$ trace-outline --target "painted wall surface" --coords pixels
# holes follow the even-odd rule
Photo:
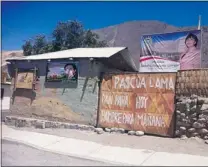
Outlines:
[[[35,90],[32,94],[31,90],[26,90],[20,89],[16,91],[16,95],[14,99],[14,104],[10,107],[13,114],[21,115],[29,117],[38,117],[55,120],[62,121],[81,123],[95,125],[97,118],[98,92],[98,82],[92,78],[96,77],[99,78],[100,72],[105,70],[103,65],[99,63],[95,63],[90,71],[91,66],[89,60],[83,59],[79,61],[79,71],[78,84],[76,88],[68,88],[63,92],[63,88],[45,88],[44,84],[45,82],[46,69],[47,61],[18,62],[15,65],[11,64],[9,68],[12,75],[14,73],[12,69],[16,67],[21,68],[34,68],[35,66],[39,69],[39,73],[40,77],[35,86]],[[84,92],[84,85],[87,77],[93,77],[87,81],[87,86]]]
[[[127,130],[139,130],[143,131],[147,133],[160,135],[165,136],[173,136],[174,130],[174,107],[175,89],[176,73],[145,74],[138,74],[105,74],[102,81],[100,97],[99,122],[99,126],[106,127],[113,128],[111,127],[123,128]]]

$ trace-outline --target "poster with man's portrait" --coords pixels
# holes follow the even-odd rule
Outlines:
[[[141,41],[141,46],[140,67],[140,72],[176,72],[179,70],[183,70],[196,69],[201,67],[201,30],[191,30],[193,31],[176,32],[172,33],[160,34],[146,35],[142,36]]]
[[[71,84],[74,83],[76,84],[78,80],[78,70],[77,63],[68,61],[70,62],[65,61],[67,62],[52,62],[48,63],[47,68],[46,83],[57,83],[55,84],[51,84],[49,85],[54,85],[54,87],[66,87]]]

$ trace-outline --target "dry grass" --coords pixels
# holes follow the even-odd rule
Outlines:
[[[12,113],[15,115],[19,115],[27,117],[32,117],[45,119],[58,121],[75,122],[81,122],[79,123],[85,122],[83,117],[77,113],[73,111],[72,110],[69,106],[66,105],[58,99],[54,97],[39,97],[33,101],[32,105],[30,105],[29,100],[30,99],[21,98],[21,97],[15,100],[18,104],[18,107],[15,103],[12,107]]]
[[[40,116],[48,115],[49,116],[57,118],[65,118],[71,120],[71,119],[76,120],[80,119],[80,115],[74,112],[67,106],[58,99],[49,97],[42,97],[40,98],[39,98],[33,102],[32,106],[34,106],[41,110],[36,110],[36,112],[35,113]]]

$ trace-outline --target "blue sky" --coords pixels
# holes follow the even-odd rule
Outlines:
[[[202,25],[208,25],[208,2],[69,2],[55,2],[51,1],[39,2],[11,2],[2,2],[2,50],[13,50],[20,49],[24,41],[36,35],[41,34],[50,35],[52,31],[55,27],[58,21],[63,21],[77,19],[82,22],[85,28],[90,29],[96,29],[129,21],[136,20],[158,20],[176,26],[196,26],[198,21],[198,15],[202,14]]]

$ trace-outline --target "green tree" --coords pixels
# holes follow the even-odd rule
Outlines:
[[[92,30],[87,30],[85,33],[83,42],[83,46],[86,47],[96,47],[98,43],[99,36],[91,31]]]
[[[55,45],[51,42],[48,42],[44,49],[46,53],[50,52],[54,52],[55,51],[54,46]]]
[[[45,36],[43,35],[38,35],[34,38],[33,43],[33,54],[42,54],[47,52],[47,41]]]
[[[106,41],[98,41],[97,45],[95,46],[98,47],[108,47],[108,45]]]
[[[75,20],[71,21],[63,22],[59,22],[57,26],[53,32],[52,34],[54,39],[54,42],[56,50],[62,50],[75,48],[83,46],[82,45],[83,37],[84,33],[84,29],[81,23]]]
[[[32,42],[30,41],[26,41],[26,42],[23,46],[24,55],[39,54],[69,49],[83,47],[104,47],[108,44],[104,41],[100,41],[98,35],[90,30],[85,30],[83,26],[80,22],[76,20],[71,20],[73,21],[59,22],[55,28],[52,33],[52,38],[51,40],[47,40],[46,36],[42,35],[39,35],[34,38],[33,38]],[[32,47],[32,52],[31,50]]]
[[[23,46],[22,45],[23,53],[26,57],[27,56],[31,55],[32,53],[33,48],[32,44],[30,40],[28,40],[26,41],[25,42]]]

